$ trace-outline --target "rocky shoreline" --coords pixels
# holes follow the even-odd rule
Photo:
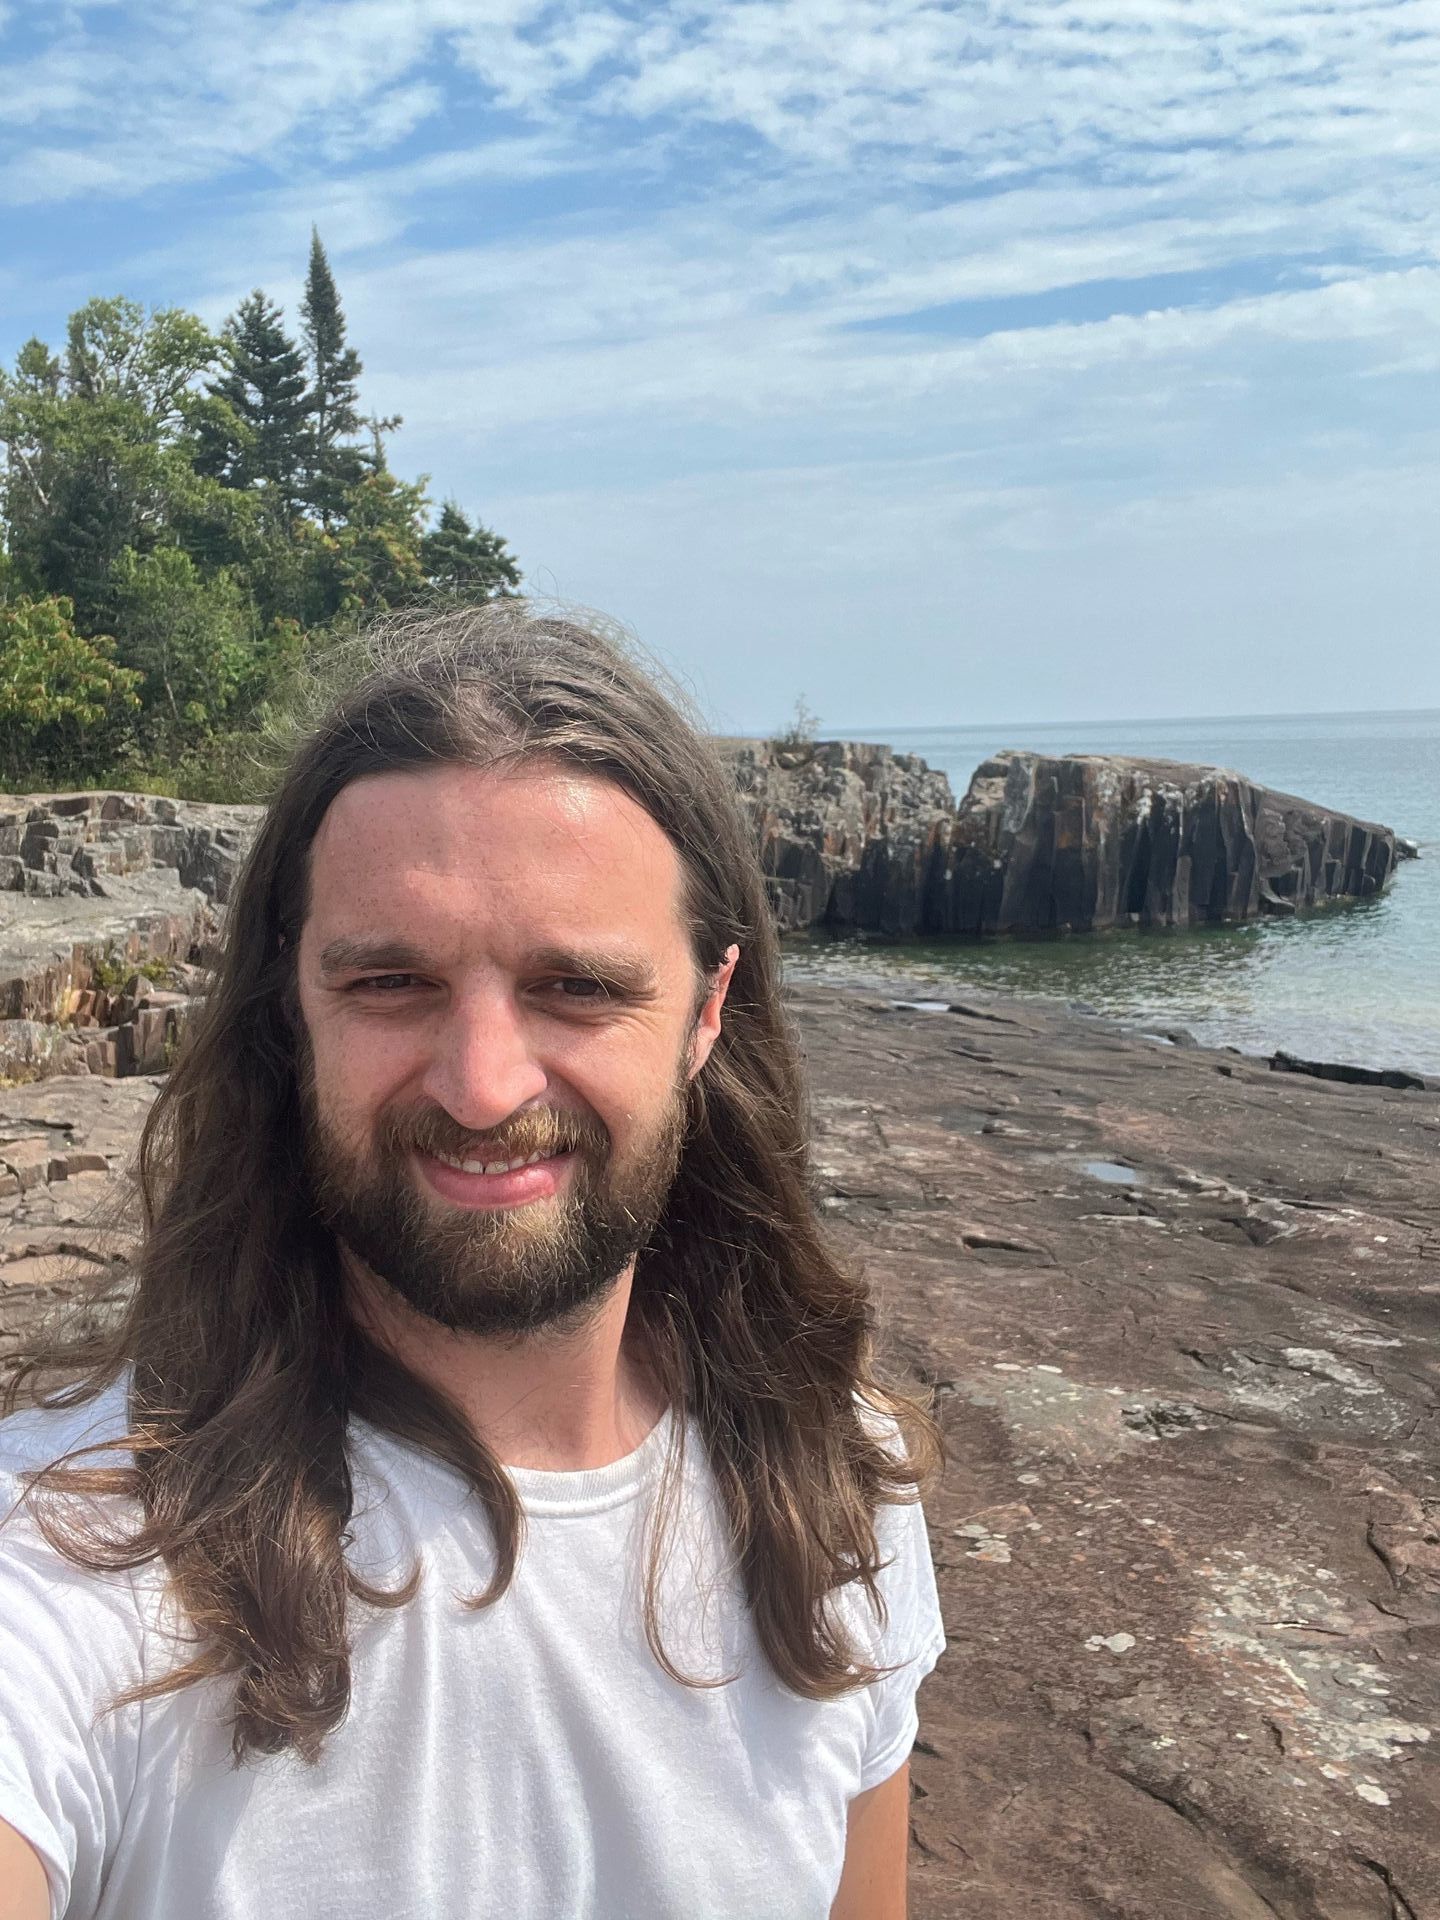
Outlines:
[[[771,905],[782,933],[819,926],[888,938],[1052,935],[1115,928],[1237,923],[1378,895],[1413,848],[1388,829],[1256,785],[1235,772],[1154,760],[1002,753],[981,765],[957,807],[946,776],[914,757],[867,743],[720,741],[764,869]],[[243,858],[263,813],[258,806],[197,804],[134,792],[0,796],[0,1082],[59,1073],[119,1076],[162,1069],[177,1043]]]
[[[810,991],[795,997],[815,1087],[817,1165],[842,1240],[875,1276],[890,1351],[935,1386],[948,1425],[952,1464],[930,1516],[952,1649],[928,1688],[913,1807],[915,1913],[1017,1920],[1023,1915],[1345,1920],[1440,1913],[1440,1783],[1433,1738],[1440,1721],[1440,1512],[1434,1252],[1440,1241],[1440,1090],[1357,1087],[1275,1073],[1259,1059],[1159,1043],[1065,1011],[1014,1002],[904,1003]]]
[[[1435,1253],[1440,1246],[1440,1089],[1351,1085],[1271,1070],[1263,1060],[1163,1043],[1055,1008],[998,1000],[897,1002],[872,993],[799,985],[788,994],[811,1080],[816,1191],[839,1246],[873,1277],[884,1343],[893,1363],[934,1386],[951,1461],[927,1507],[951,1647],[926,1688],[914,1769],[912,1909],[918,1920],[1260,1920],[1384,1920],[1440,1914],[1440,1453]],[[0,1092],[0,1357],[21,1328],[78,1293],[101,1302],[120,1282],[124,1231],[103,1224],[160,1078],[53,1078]]]

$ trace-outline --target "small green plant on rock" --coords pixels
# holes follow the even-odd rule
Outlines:
[[[131,960],[111,942],[100,956],[91,962],[90,972],[94,986],[109,995],[118,995],[138,977],[158,986],[175,987],[179,977],[173,962],[156,955],[139,962]]]
[[[796,701],[788,726],[772,738],[772,745],[785,749],[813,749],[820,718],[808,705],[802,695]]]
[[[805,764],[814,755],[819,719],[802,696],[797,699],[789,724],[769,742],[776,759],[783,766],[797,766]]]

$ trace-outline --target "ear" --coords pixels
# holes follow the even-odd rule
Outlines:
[[[713,988],[698,1014],[691,1042],[687,1080],[694,1078],[706,1061],[721,1031],[721,1010],[741,952],[737,944],[728,948],[715,977]]]

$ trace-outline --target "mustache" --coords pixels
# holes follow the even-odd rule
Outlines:
[[[538,1153],[547,1157],[573,1151],[591,1159],[603,1157],[609,1151],[610,1135],[601,1122],[554,1110],[535,1110],[519,1115],[505,1127],[481,1135],[463,1127],[442,1107],[431,1106],[417,1112],[388,1117],[381,1134],[383,1148],[396,1152],[414,1150],[457,1158],[516,1160]]]

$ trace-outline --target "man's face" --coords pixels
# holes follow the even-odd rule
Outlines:
[[[311,852],[309,910],[297,951],[307,1163],[322,1216],[354,1255],[416,1310],[452,1329],[517,1334],[573,1318],[605,1295],[660,1218],[684,1137],[685,1086],[713,1046],[733,957],[698,1011],[693,956],[681,916],[681,863],[663,831],[617,786],[573,768],[546,762],[497,772],[454,766],[365,777],[345,788],[327,811]]]

